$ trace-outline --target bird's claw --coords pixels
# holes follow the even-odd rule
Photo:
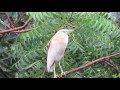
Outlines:
[[[57,75],[55,73],[54,78],[57,78]]]
[[[57,78],[57,76],[54,76],[54,78]]]
[[[57,75],[53,77],[55,78],[59,78],[66,77],[66,73],[64,72],[62,72],[61,75]]]
[[[62,72],[61,75],[62,78],[63,76],[66,77],[66,73],[64,72]]]

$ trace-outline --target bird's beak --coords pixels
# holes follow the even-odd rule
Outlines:
[[[70,30],[70,33],[76,31],[74,30]]]

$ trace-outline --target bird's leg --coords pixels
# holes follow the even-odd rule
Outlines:
[[[54,78],[56,78],[56,74],[55,67],[55,62],[54,64]]]
[[[61,70],[62,74],[63,72],[62,68],[59,61],[59,66]]]
[[[62,74],[64,74],[66,77],[66,74],[64,73],[60,64],[60,63],[59,61],[59,66],[61,70]]]
[[[63,58],[63,67],[65,67],[64,55]]]

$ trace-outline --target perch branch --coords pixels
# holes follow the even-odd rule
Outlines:
[[[67,71],[66,71],[63,73],[58,75],[57,78],[60,78],[66,75],[77,72],[78,71],[85,69],[91,66],[100,62],[102,62],[110,59],[111,57],[118,56],[120,55],[120,53],[116,53],[118,54],[114,54],[104,57],[94,60],[93,61],[86,64],[77,68]]]
[[[24,25],[16,28],[5,30],[0,31],[0,34],[4,34],[10,32],[19,30],[24,28],[30,23],[31,19],[31,18],[27,20]]]

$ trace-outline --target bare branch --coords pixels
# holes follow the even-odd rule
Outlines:
[[[118,73],[120,73],[120,71],[119,71],[117,66],[111,62],[107,60],[104,62],[109,65],[111,67]]]
[[[65,24],[66,24],[71,27],[73,27],[76,31],[78,28],[78,26],[74,25],[73,25],[70,23],[66,21]]]
[[[0,67],[0,72],[5,78],[9,78],[1,68]]]
[[[19,23],[22,18],[24,18],[25,14],[24,12],[20,17],[15,23],[15,26]]]
[[[58,75],[57,77],[60,78],[66,75],[77,72],[78,71],[85,69],[91,66],[100,62],[102,62],[110,59],[111,57],[118,56],[120,55],[120,53],[116,53],[118,54],[114,54],[104,57],[94,60],[93,61],[86,64],[77,68],[67,71],[66,71],[63,73]]]
[[[14,28],[14,26],[7,12],[5,12],[6,16],[7,17],[11,27]]]
[[[0,61],[2,61],[6,60],[12,57],[6,57],[8,58],[0,59]]]
[[[41,76],[40,77],[40,78],[44,78],[45,73],[47,69],[48,68],[45,68]]]
[[[5,30],[0,31],[0,34],[4,34],[10,32],[19,30],[24,28],[30,23],[31,19],[31,18],[27,20],[24,25],[16,28]]]
[[[6,27],[10,29],[11,29],[11,27],[5,23],[1,20],[0,19],[0,23]]]
[[[32,27],[31,29],[24,30],[16,31],[12,31],[15,33],[20,33],[32,31]]]

